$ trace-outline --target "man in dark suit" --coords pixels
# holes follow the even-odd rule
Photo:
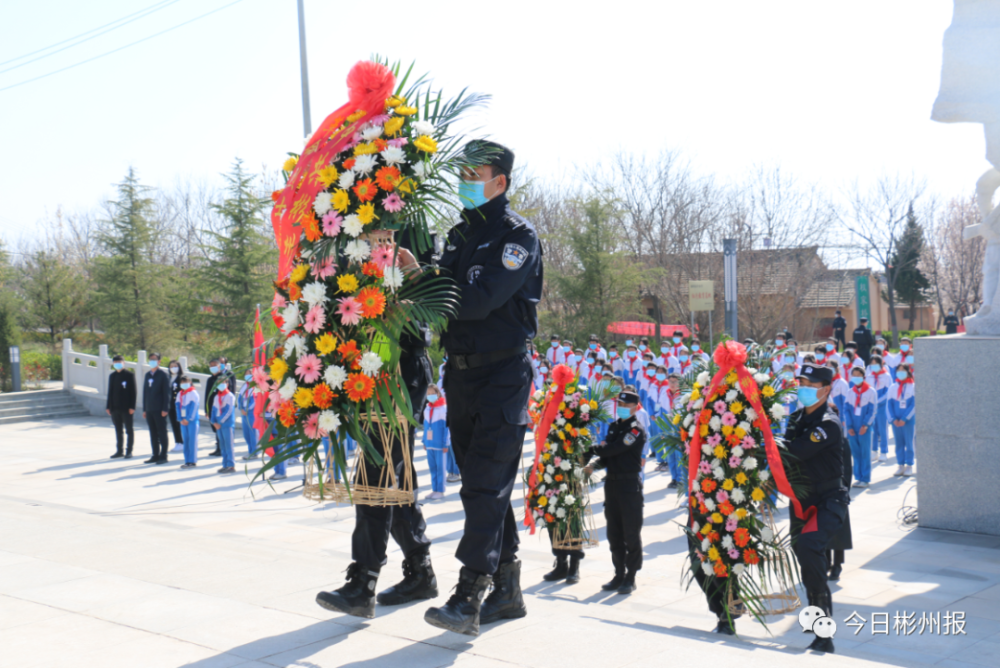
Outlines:
[[[834,337],[838,343],[838,352],[846,346],[846,332],[847,322],[842,316],[841,311],[837,310],[832,324]]]
[[[112,418],[116,433],[116,453],[110,458],[131,458],[134,444],[133,417],[135,411],[137,394],[134,373],[124,368],[124,361],[122,355],[115,355],[112,364],[114,371],[109,375],[106,405],[106,411]],[[127,435],[127,445],[124,439]]]
[[[152,353],[149,357],[149,363],[150,369],[146,374],[143,381],[143,403],[144,411],[143,416],[146,420],[150,433],[152,456],[145,463],[163,464],[167,462],[168,441],[167,430],[167,420],[169,412],[171,395],[170,380],[168,376],[159,366],[160,356],[156,353]]]
[[[853,332],[853,340],[857,345],[858,354],[867,366],[870,362],[871,349],[874,343],[874,338],[870,329],[868,329],[868,319],[865,317],[861,317],[859,326]]]

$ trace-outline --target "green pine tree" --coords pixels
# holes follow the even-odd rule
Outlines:
[[[85,323],[88,307],[88,287],[86,279],[80,271],[66,264],[51,250],[39,250],[29,255],[21,267],[20,284],[24,307],[21,312],[21,324],[26,329],[44,329],[49,336],[51,345],[55,350],[59,336],[70,332]]]
[[[267,224],[262,213],[269,200],[258,196],[254,188],[254,177],[244,170],[242,161],[237,159],[226,179],[228,183],[226,200],[212,208],[224,218],[225,226],[220,232],[208,231],[209,242],[204,249],[208,261],[197,271],[199,292],[205,296],[199,322],[211,335],[212,352],[227,355],[232,359],[249,361],[252,344],[252,328],[257,304],[269,306],[273,293],[272,280],[275,273],[277,252]]]
[[[12,390],[12,375],[10,355],[10,347],[21,344],[21,333],[16,322],[19,304],[12,288],[14,273],[9,261],[9,255],[6,251],[4,242],[0,238],[0,392]]]
[[[113,216],[102,223],[98,238],[105,255],[96,259],[93,274],[96,285],[93,306],[112,349],[133,353],[136,349],[156,351],[174,338],[168,311],[168,301],[171,288],[169,268],[154,262],[155,241],[153,220],[155,215],[154,202],[148,195],[152,189],[140,184],[134,169],[130,168],[125,180],[118,184],[118,199],[110,202]]]
[[[895,276],[895,291],[898,301],[909,304],[909,329],[913,331],[917,304],[926,300],[931,284],[919,269],[919,261],[923,253],[925,244],[923,230],[917,220],[911,203],[907,215],[906,226],[897,242],[891,265]]]

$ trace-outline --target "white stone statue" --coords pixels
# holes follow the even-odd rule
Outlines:
[[[987,244],[983,272],[983,304],[975,315],[964,318],[967,334],[1000,336],[1000,242],[1000,208],[994,208],[992,202],[994,193],[1000,186],[1000,0],[955,0],[952,23],[944,34],[941,86],[932,111],[932,119],[941,122],[967,122],[982,123],[985,132],[987,161],[992,165],[977,181],[977,200],[984,222],[964,229],[964,238],[985,237]]]

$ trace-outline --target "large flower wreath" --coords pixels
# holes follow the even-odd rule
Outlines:
[[[256,476],[289,457],[319,458],[321,438],[330,437],[332,456],[345,476],[348,469],[341,436],[348,433],[377,466],[385,461],[373,446],[366,427],[373,420],[387,422],[397,435],[414,419],[406,390],[398,371],[399,337],[405,330],[416,335],[418,321],[440,328],[454,310],[457,301],[453,281],[425,267],[406,277],[399,265],[397,244],[403,236],[416,256],[431,250],[431,227],[452,219],[456,178],[462,169],[487,157],[463,152],[464,139],[449,133],[449,126],[470,108],[485,102],[486,96],[461,94],[448,101],[422,77],[408,86],[409,70],[397,84],[400,66],[368,61],[355,64],[347,79],[350,101],[327,117],[299,156],[292,153],[283,166],[287,185],[274,193],[272,219],[279,250],[279,269],[271,315],[283,336],[272,343],[273,355],[252,373],[258,390],[269,394],[268,410],[276,419],[277,436],[270,444],[286,445]]]

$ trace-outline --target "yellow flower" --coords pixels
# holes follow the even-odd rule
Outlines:
[[[356,213],[361,223],[365,225],[370,224],[376,218],[374,206],[371,202],[360,205]]]
[[[432,154],[437,153],[437,144],[435,140],[429,136],[423,135],[413,141],[413,145],[420,150]]]
[[[742,471],[737,474],[736,478],[736,482],[740,485],[744,485],[748,480],[748,476]]]
[[[676,425],[681,423],[680,422],[682,421],[682,417],[680,413],[676,413],[678,414],[675,414],[672,420],[672,424]]]
[[[770,397],[774,396],[775,392],[774,388],[770,385],[765,385],[761,390],[761,394],[765,397]]]
[[[412,116],[418,112],[418,108],[402,105],[395,107],[395,113],[402,116]]]
[[[713,452],[714,456],[719,459],[724,459],[726,456],[726,451],[724,446],[720,445],[715,446]]]
[[[337,338],[328,332],[319,337],[315,342],[315,349],[322,355],[328,355],[335,351],[338,345]]]
[[[338,189],[333,193],[332,200],[332,207],[342,213],[346,213],[350,203],[350,198],[348,193],[342,189]]]
[[[543,459],[547,462],[550,458],[551,460],[551,455],[547,453],[543,455]]]
[[[695,382],[692,386],[692,389],[694,390],[698,390],[703,386],[699,383]]]
[[[290,282],[297,283],[305,279],[309,271],[310,267],[308,264],[299,264],[294,269],[289,278]]]
[[[587,436],[589,435],[589,431],[585,428],[581,428],[577,433],[581,436]]]
[[[590,400],[589,403],[591,410],[596,410],[598,407],[598,403],[594,400]]]
[[[744,407],[742,403],[738,401],[735,401],[730,404],[730,411],[735,414],[738,414],[744,410]]]
[[[713,527],[710,521],[707,521],[704,525],[701,530],[702,535],[706,535],[712,531]]]
[[[557,431],[557,435],[560,440],[565,440],[565,434],[563,431],[559,431],[558,433]]]
[[[737,437],[741,439],[746,436],[746,431],[741,427],[736,427],[734,431],[734,433]]]
[[[285,172],[289,172],[293,171],[297,163],[298,159],[297,157],[292,156],[285,161],[283,165],[283,169]]]
[[[387,99],[385,104],[387,108],[393,108],[399,106],[406,103],[406,98],[401,96],[394,95]]]
[[[561,402],[559,405],[558,409],[560,412],[565,410],[566,408],[566,404],[565,402]]]
[[[404,194],[409,194],[413,192],[414,188],[414,183],[412,179],[404,179],[397,187],[397,192]]]
[[[360,119],[365,116],[367,112],[363,109],[359,109],[359,110],[348,116],[347,119],[348,122],[352,123]]]
[[[701,393],[696,389],[692,391],[690,399],[692,402],[697,400],[701,398]]]
[[[747,514],[747,510],[745,508],[741,507],[736,509],[736,513],[737,517],[741,520],[745,518]]]
[[[308,408],[313,405],[313,391],[311,388],[303,387],[299,387],[294,394],[294,402],[301,408]]]
[[[334,166],[330,165],[320,170],[318,177],[320,181],[324,186],[326,188],[330,187],[339,177],[339,172]]]
[[[280,383],[284,377],[288,370],[288,366],[282,358],[275,358],[270,365],[269,375],[275,383]]]
[[[543,495],[539,497],[538,502],[539,507],[544,507],[548,504],[547,497]]]
[[[723,515],[722,517],[721,513],[716,512],[711,515],[714,524],[721,524],[724,520]]]
[[[729,385],[733,385],[737,383],[738,377],[735,371],[731,371],[725,378],[725,382]]]
[[[712,562],[718,560],[720,556],[717,548],[713,546],[709,548],[707,555]]]
[[[392,136],[396,135],[402,127],[404,125],[405,119],[397,116],[392,118],[385,123],[383,127],[385,134]]]
[[[724,425],[721,430],[724,435],[727,436],[731,435],[733,432],[733,427],[728,425]]]
[[[758,502],[762,501],[765,497],[764,492],[758,487],[753,490],[751,494],[751,498],[755,501]]]
[[[729,491],[733,490],[734,486],[734,480],[726,478],[723,483],[722,486],[724,490]]]
[[[352,274],[345,274],[337,278],[338,290],[342,293],[353,293],[358,289],[359,285],[357,278]]]
[[[378,152],[378,148],[376,147],[374,143],[362,143],[355,146],[354,151],[354,156],[359,156],[369,154],[374,154]]]
[[[701,425],[699,429],[700,434],[703,438],[708,436],[708,433],[709,429],[708,425]]]

